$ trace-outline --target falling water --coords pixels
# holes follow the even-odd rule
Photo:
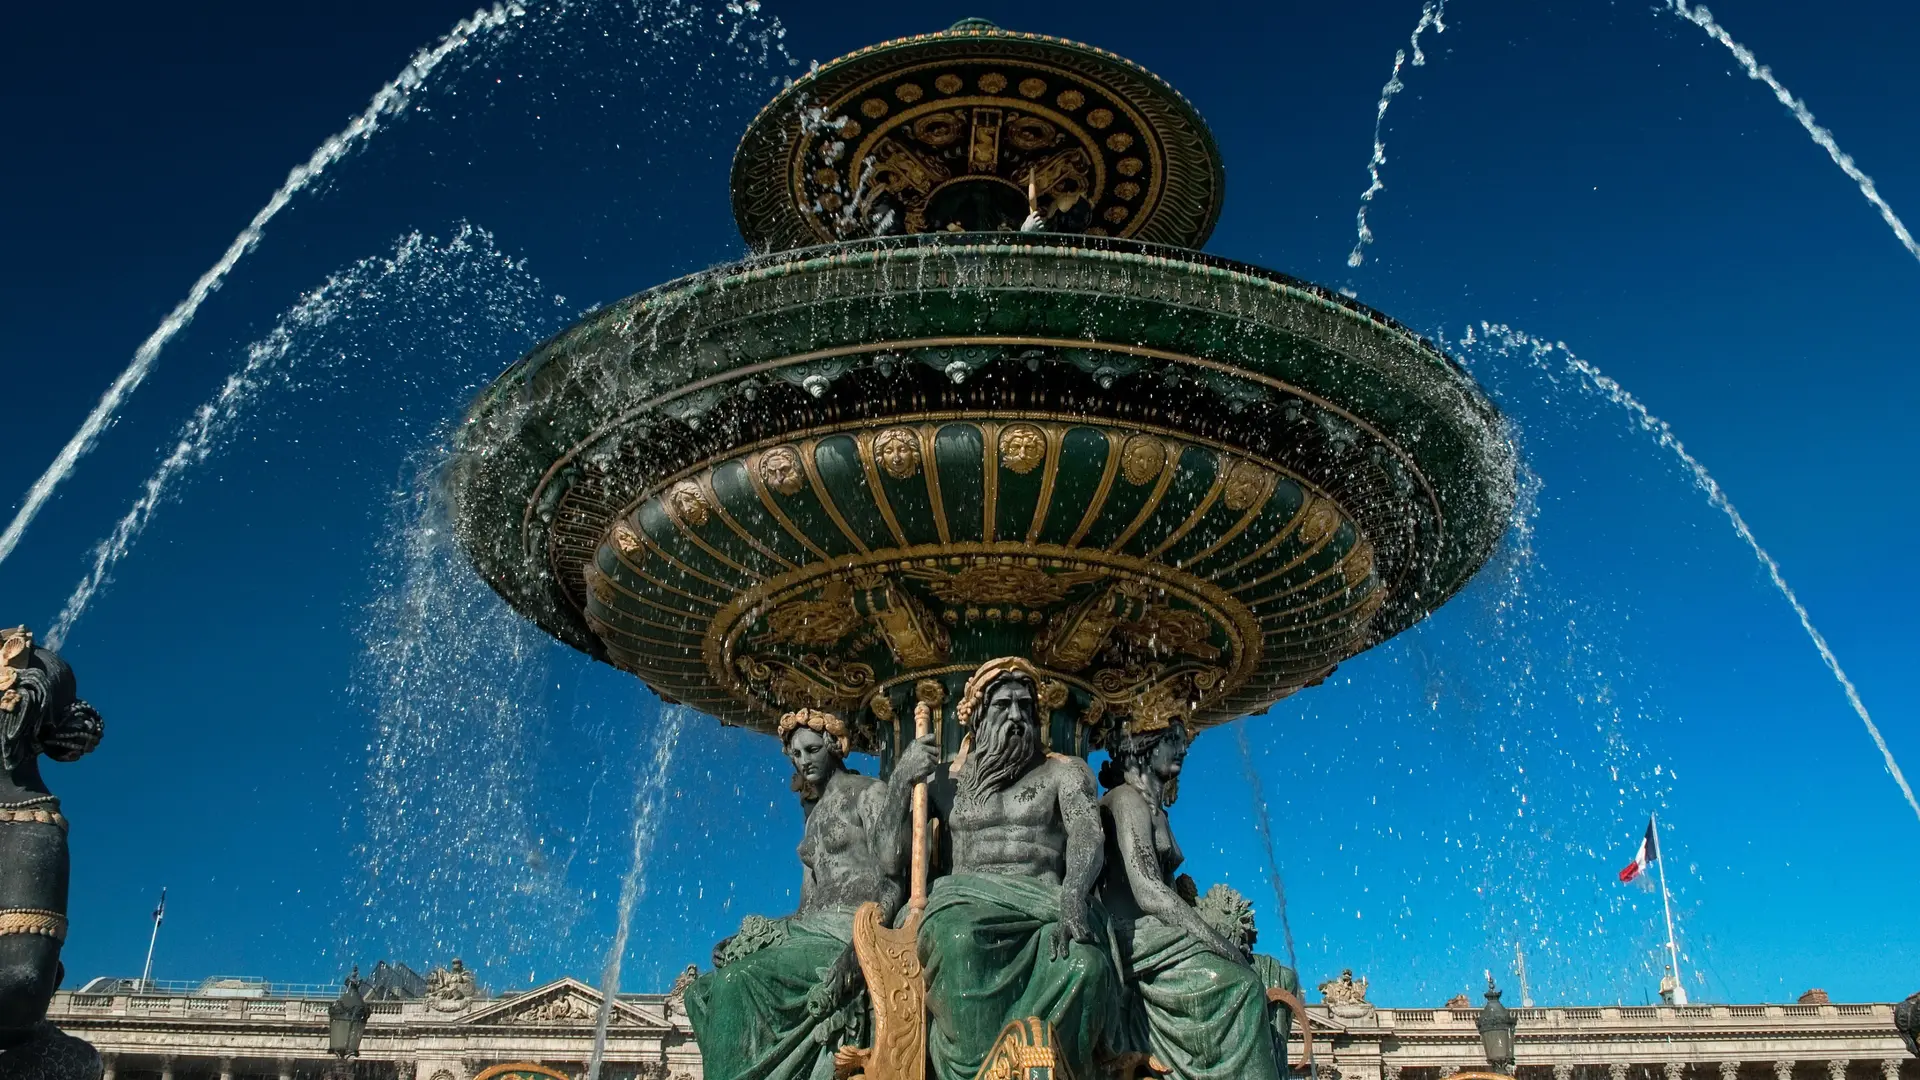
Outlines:
[[[1266,856],[1269,881],[1274,893],[1276,908],[1283,932],[1289,967],[1298,972],[1298,958],[1288,912],[1284,883],[1279,867],[1268,806],[1260,776],[1255,765],[1246,728],[1247,719],[1243,718],[1234,725],[1238,747],[1255,814],[1256,829]]]
[[[1764,83],[1783,106],[1787,107],[1816,144],[1823,148],[1838,167],[1859,186],[1861,193],[1877,211],[1909,253],[1920,260],[1920,245],[1890,206],[1878,193],[1873,180],[1858,168],[1851,156],[1841,150],[1831,132],[1817,123],[1809,108],[1782,85],[1768,67],[1760,65],[1752,52],[1734,40],[1704,5],[1690,6],[1686,0],[1667,0],[1669,10],[1699,27],[1726,48],[1742,66],[1750,79]],[[1829,664],[1843,684],[1847,681],[1830,658]],[[1808,630],[1826,655],[1825,646],[1809,625]],[[1780,582],[1781,589],[1791,598],[1791,592]],[[1762,560],[1771,564],[1764,552],[1759,552]],[[1865,719],[1865,710],[1856,704],[1856,708]],[[1736,528],[1744,530],[1735,516]]]
[[[1884,766],[1919,819],[1920,804],[1858,692],[1825,639],[1812,622],[1810,615],[1786,581],[1777,562],[1761,545],[1722,488],[1701,463],[1688,452],[1667,423],[1652,415],[1646,407],[1614,380],[1558,342],[1549,343],[1503,324],[1481,323],[1481,332],[1511,350],[1527,350],[1534,364],[1545,371],[1549,357],[1559,354],[1566,369],[1580,375],[1585,386],[1627,411],[1639,427],[1677,457],[1710,504],[1723,512],[1739,537],[1749,546],[1782,597],[1786,600],[1883,758]]]
[[[265,226],[300,192],[334,163],[380,130],[384,120],[406,112],[415,92],[441,63],[476,37],[499,28],[525,13],[516,2],[479,10],[458,24],[435,45],[417,52],[398,76],[383,86],[368,105],[346,128],[325,140],[306,162],[294,168],[280,187],[228,247],[219,261],[196,281],[187,295],[139,347],[127,368],[122,371],[42,476],[35,482],[12,521],[0,536],[0,563],[8,557],[57,486],[65,480],[80,459],[90,451],[125,399],[146,379],[161,351],[194,317],[209,295],[218,290],[235,265],[260,242]]]
[[[520,270],[494,250],[492,236],[484,230],[463,223],[448,242],[415,231],[401,238],[390,255],[366,258],[327,278],[279,318],[269,334],[246,347],[244,363],[191,415],[122,518],[95,548],[91,567],[70,595],[48,633],[49,646],[60,646],[115,567],[142,535],[160,506],[195,469],[221,448],[236,427],[253,413],[263,395],[293,389],[295,369],[314,354],[336,344],[327,333],[340,322],[391,314],[402,296],[436,301],[438,319],[450,333],[457,324],[503,317],[512,322],[530,297],[516,277]],[[490,356],[473,357],[481,366],[490,362]]]
[[[642,772],[636,784],[633,806],[631,862],[622,883],[617,909],[615,932],[601,980],[602,997],[599,1008],[587,1080],[598,1080],[603,1063],[606,1039],[613,1003],[620,989],[621,969],[629,939],[635,908],[646,891],[648,858],[654,845],[674,755],[689,709],[683,706],[667,705],[660,710],[659,721],[651,737],[651,754],[643,759]]]
[[[1410,58],[1406,50],[1397,50],[1389,80],[1383,87],[1377,106],[1372,153],[1367,167],[1370,179],[1369,187],[1362,193],[1357,216],[1357,240],[1348,258],[1348,266],[1359,267],[1364,261],[1363,249],[1373,242],[1373,233],[1367,221],[1367,213],[1370,203],[1384,187],[1380,169],[1386,162],[1384,141],[1384,120],[1392,100],[1405,87],[1400,77]],[[1420,46],[1421,35],[1431,27],[1436,34],[1445,32],[1444,13],[1446,0],[1428,0],[1423,5],[1422,15],[1411,35],[1411,66],[1425,66],[1425,55]]]

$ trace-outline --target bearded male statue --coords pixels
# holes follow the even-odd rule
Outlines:
[[[1025,660],[1009,657],[982,664],[965,686],[956,713],[970,733],[953,772],[954,789],[944,824],[951,842],[951,872],[933,883],[917,937],[927,988],[929,1058],[935,1080],[973,1080],[1004,1026],[1035,1016],[1054,1027],[1054,1049],[1068,1076],[1095,1077],[1094,1052],[1118,1017],[1118,981],[1107,951],[1102,916],[1090,895],[1102,863],[1103,834],[1092,771],[1078,758],[1046,753],[1042,746],[1038,670]]]
[[[691,981],[683,995],[709,1080],[833,1080],[835,1050],[866,1042],[866,1010],[851,942],[855,910],[867,902],[878,903],[889,920],[903,901],[909,836],[908,807],[913,784],[932,773],[937,759],[931,736],[905,747],[888,782],[856,774],[844,764],[850,748],[847,728],[839,716],[806,708],[783,716],[778,731],[794,771],[792,787],[799,794],[805,823],[798,851],[803,870],[799,910],[779,920],[749,915],[738,933],[714,947],[714,970]]]

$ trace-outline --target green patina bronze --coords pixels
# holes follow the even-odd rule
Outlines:
[[[1022,667],[1008,769],[963,806],[941,774],[937,812],[955,852],[917,931],[931,1014],[926,1058],[938,1080],[1010,1078],[1017,1062],[1046,1060],[1084,1080],[1159,1057],[1182,1080],[1283,1072],[1290,1012],[1266,991],[1298,989],[1292,972],[1197,920],[1191,892],[1173,901],[1171,833],[1162,810],[1132,886],[1152,899],[1108,921],[1090,892],[1098,858],[1086,754],[1171,728],[1194,732],[1265,709],[1428,615],[1463,586],[1495,550],[1515,500],[1512,451],[1496,409],[1465,371],[1425,339],[1353,300],[1271,271],[1199,253],[1225,198],[1222,158],[1204,122],[1175,90],[1137,65],[1092,47],[965,20],[946,31],[884,43],[818,67],[783,91],[752,123],[733,163],[734,213],[755,257],[658,286],[597,311],[515,363],[470,407],[448,479],[458,538],[501,596],[563,642],[635,674],[665,698],[770,734],[800,709],[840,747],[880,754],[894,798],[980,735],[955,710],[981,664],[1017,656]],[[870,900],[892,913],[903,885],[897,866],[844,890],[828,926],[806,903],[775,940],[733,939],[686,997],[714,1080],[824,1078],[836,1038],[861,1038],[840,994],[849,975],[845,906]],[[821,837],[897,828],[868,814]],[[914,743],[915,705],[931,705],[932,737]],[[1037,777],[1061,802],[1025,804]]]

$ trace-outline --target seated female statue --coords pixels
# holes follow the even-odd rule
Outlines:
[[[859,775],[844,764],[850,741],[843,720],[831,714],[806,708],[783,716],[778,731],[794,769],[793,788],[799,795],[805,823],[798,851],[803,870],[800,905],[795,914],[774,920],[749,915],[738,933],[714,947],[714,969],[689,984],[683,998],[701,1050],[707,1080],[832,1080],[835,1053],[843,1045],[863,1042],[866,1019],[857,963],[851,947],[853,915],[863,903],[877,902],[889,923],[903,899],[909,837],[908,806],[913,779],[924,778],[936,759],[931,736],[904,748],[889,782]]]
[[[1100,779],[1109,788],[1101,802],[1108,845],[1101,887],[1130,993],[1118,1050],[1150,1053],[1179,1080],[1275,1080],[1279,1077],[1265,984],[1244,947],[1226,938],[1206,922],[1192,903],[1190,880],[1184,897],[1173,876],[1183,859],[1164,808],[1173,803],[1189,740],[1184,725],[1175,720],[1155,724],[1135,722],[1116,735]]]

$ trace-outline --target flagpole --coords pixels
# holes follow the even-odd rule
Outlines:
[[[149,948],[140,985],[142,991],[150,989],[152,967],[158,931],[163,920],[166,891],[164,886],[159,901],[153,916],[153,927],[151,935]]]
[[[1675,982],[1674,1003],[1680,1005],[1688,1004],[1678,957],[1672,922],[1670,896],[1664,871],[1665,859],[1660,857],[1662,853],[1657,830],[1657,814],[1650,815],[1650,825],[1654,838],[1655,861],[1658,865],[1667,933],[1667,945],[1670,957],[1670,966]]]

